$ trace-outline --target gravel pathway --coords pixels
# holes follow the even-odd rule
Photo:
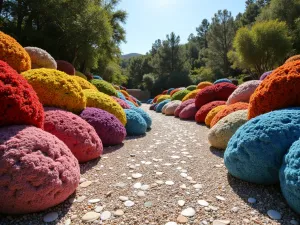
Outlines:
[[[300,219],[287,205],[281,195],[279,186],[262,186],[246,183],[229,176],[223,162],[223,152],[210,148],[207,139],[208,128],[189,121],[182,121],[173,117],[169,117],[148,110],[149,106],[144,104],[143,108],[150,113],[153,120],[152,130],[144,137],[127,139],[123,146],[105,148],[106,153],[101,159],[81,165],[81,183],[76,193],[63,203],[44,212],[20,216],[0,216],[0,224],[19,224],[30,225],[53,224],[69,225],[92,224],[119,225],[124,224],[133,225],[144,225],[148,224],[157,225],[195,224],[195,225],[206,224],[218,225],[227,224],[300,224]],[[281,216],[280,220],[271,219],[270,216]],[[269,209],[281,213],[279,215]],[[46,223],[45,221],[55,221]]]

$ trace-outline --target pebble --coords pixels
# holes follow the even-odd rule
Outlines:
[[[177,223],[175,222],[168,222],[164,225],[177,225]]]
[[[156,184],[160,184],[160,185],[164,183],[162,180],[158,180],[154,182],[158,183]]]
[[[256,204],[256,199],[254,198],[248,198],[248,203],[254,204],[255,202]]]
[[[111,216],[111,212],[107,211],[104,211],[101,215],[101,217],[100,215],[101,220],[108,220]]]
[[[238,212],[239,211],[239,207],[234,207],[230,210],[233,212]]]
[[[43,221],[46,222],[50,222],[55,221],[58,217],[58,213],[56,212],[51,212],[47,214],[43,217]]]
[[[104,207],[102,206],[98,206],[93,210],[98,213],[102,211]]]
[[[178,200],[178,205],[182,207],[183,205],[184,207],[185,201],[184,200]]]
[[[69,217],[66,221],[65,219],[64,225],[70,225],[71,223],[71,219]]]
[[[86,196],[80,196],[77,200],[76,198],[76,202],[80,202],[79,203],[85,200],[86,198]]]
[[[196,189],[202,189],[203,187],[203,185],[201,184],[196,184],[192,186]]]
[[[185,178],[185,177],[189,176],[185,173],[181,173],[180,175]]]
[[[179,159],[181,157],[179,156],[173,155],[175,156],[171,156],[171,158],[175,159]]]
[[[91,185],[92,183],[92,181],[86,181],[82,183],[79,185],[79,186],[83,188],[85,188]]]
[[[221,196],[216,196],[217,199],[221,201],[225,201],[225,198]]]
[[[73,220],[77,218],[79,216],[75,215],[72,215],[71,218],[71,220]]]
[[[142,191],[139,191],[137,194],[137,196],[142,197],[146,196],[144,195],[146,194]]]
[[[126,201],[130,199],[126,196],[121,196],[118,198],[122,201]]]
[[[156,175],[160,175],[159,176],[163,174],[163,172],[156,172]]]
[[[80,183],[82,183],[86,181],[86,178],[80,178],[79,184]]]
[[[96,203],[100,201],[100,199],[91,199],[87,201],[90,203]]]
[[[214,206],[210,206],[212,205],[208,206],[211,210],[216,211],[220,208]]]
[[[174,185],[174,182],[172,181],[166,181],[165,184],[168,185]]]
[[[213,223],[213,225],[226,225],[230,224],[230,220],[214,220]]]
[[[179,215],[177,218],[177,222],[182,223],[187,223],[188,222],[188,218],[182,215]]]
[[[148,185],[142,185],[141,188],[141,190],[145,190],[144,191],[149,189],[151,187]]]
[[[122,188],[126,186],[126,184],[122,182],[115,184],[115,187],[119,187]]]
[[[127,200],[129,201],[125,201],[124,204],[126,207],[132,207],[135,203],[133,201]]]
[[[298,221],[294,220],[292,220],[289,222],[293,225],[299,225]]]
[[[198,200],[198,204],[200,204],[200,205],[205,207],[209,206],[209,203],[207,201],[203,200]]]
[[[99,217],[100,219],[100,213],[93,212],[89,212],[85,214],[82,218],[83,221],[91,222],[97,220]]]
[[[120,210],[116,210],[114,213],[115,216],[120,216],[124,215],[124,212],[123,211],[119,209]]]
[[[152,202],[148,201],[149,202],[145,202],[144,205],[146,207],[151,207],[152,206]]]
[[[182,184],[180,187],[180,188],[185,189],[187,188],[185,184]]]
[[[181,212],[181,215],[188,217],[190,217],[194,216],[196,212],[193,208],[190,207],[185,209]]]
[[[133,188],[138,189],[139,189],[143,186],[142,185],[141,183],[135,183],[133,186]]]
[[[137,179],[143,176],[143,175],[139,173],[136,173],[132,174],[132,177],[135,179]]]
[[[281,219],[281,215],[278,211],[272,210],[268,210],[268,212],[267,213],[270,218],[276,220],[280,220]]]

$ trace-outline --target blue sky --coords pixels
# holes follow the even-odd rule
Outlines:
[[[122,44],[121,47],[123,54],[134,53],[144,54],[151,49],[151,47],[155,40],[160,39],[165,39],[166,35],[173,31],[176,35],[180,35],[181,43],[186,43],[190,33],[196,33],[196,28],[201,23],[202,19],[206,18],[210,21],[214,14],[220,9],[227,9],[232,12],[232,16],[236,16],[239,12],[243,12],[245,8],[245,0],[122,0],[119,6],[120,9],[125,9],[128,13],[127,23],[124,26],[127,33],[126,35],[127,43]]]

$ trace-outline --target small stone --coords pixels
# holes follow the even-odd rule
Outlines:
[[[268,210],[268,212],[267,213],[270,218],[276,220],[280,220],[281,219],[281,215],[278,211],[272,210]]]
[[[142,185],[141,183],[135,183],[133,186],[133,188],[138,189],[139,189],[143,186]]]
[[[188,218],[182,215],[179,215],[177,218],[177,222],[182,223],[180,224],[187,223],[188,222]]]
[[[58,217],[58,213],[56,212],[51,212],[47,214],[43,217],[43,221],[46,222],[51,222],[55,221]]]
[[[182,207],[183,205],[184,207],[185,201],[184,200],[178,200],[178,205]]]
[[[233,207],[231,210],[231,211],[236,213],[237,212],[239,211],[239,207]]]
[[[163,174],[163,172],[156,172],[156,175],[160,175],[159,176]]]
[[[86,181],[86,178],[80,178],[79,184],[80,183],[82,183]]]
[[[135,154],[130,154],[131,157],[135,157]]]
[[[146,194],[142,191],[139,191],[137,194],[137,196],[142,197],[146,196],[144,195]]]
[[[203,185],[201,184],[196,184],[192,186],[196,189],[202,189],[203,187]]]
[[[76,198],[76,202],[80,202],[79,203],[85,200],[86,198],[86,196],[80,196],[77,200]]]
[[[194,216],[196,212],[193,208],[190,207],[185,209],[181,212],[181,215],[188,217],[190,217]]]
[[[111,216],[111,212],[107,211],[104,211],[101,215],[101,217],[100,215],[101,220],[108,220]]]
[[[149,189],[151,187],[148,185],[142,185],[141,188],[141,190],[145,190],[144,191]]]
[[[165,184],[168,185],[174,185],[174,182],[172,181],[166,181]]]
[[[249,223],[251,221],[248,219],[243,219],[244,224],[245,223]]]
[[[143,175],[139,173],[136,173],[132,174],[132,177],[135,179],[137,179],[143,176]]]
[[[119,209],[120,210],[116,210],[114,213],[115,216],[120,216],[124,215],[124,212],[123,211]]]
[[[180,175],[185,178],[185,177],[189,176],[185,173],[181,173]]]
[[[183,184],[179,187],[182,189],[186,189],[187,188],[185,184]]]
[[[92,183],[92,181],[86,181],[82,183],[79,185],[79,186],[83,188],[85,188],[91,185]]]
[[[293,225],[299,225],[298,221],[294,220],[292,220],[289,222]]]
[[[69,217],[66,221],[65,219],[64,225],[70,225],[71,223],[71,219]]]
[[[226,225],[230,224],[230,220],[214,220],[213,223],[213,225]]]
[[[177,156],[175,155],[170,157],[173,159],[179,159],[180,157],[181,156]]]
[[[97,220],[99,217],[100,219],[100,213],[93,212],[89,212],[85,214],[82,218],[83,221],[90,222]]]
[[[96,203],[100,201],[100,199],[92,199],[88,200],[88,202],[94,204],[92,203]]]
[[[104,207],[102,206],[98,206],[93,210],[98,213],[102,211]]]
[[[122,182],[116,184],[113,186],[122,188],[126,186],[126,184]]]
[[[207,201],[203,200],[198,200],[198,204],[200,204],[200,205],[205,207],[209,206],[209,203]]]
[[[106,197],[107,197],[111,196],[112,192],[113,191],[110,191],[106,193],[105,196]]]
[[[177,223],[175,222],[168,222],[164,225],[177,225]]]
[[[126,196],[121,196],[118,198],[122,201],[126,201],[130,199]]]
[[[148,201],[149,202],[145,202],[144,205],[146,207],[151,207],[152,206],[152,202]]]
[[[208,206],[211,210],[216,211],[220,208],[213,206],[210,205]]]
[[[162,185],[160,184],[164,184],[165,183],[161,180],[157,180],[155,181],[156,183]]]
[[[217,199],[221,201],[225,201],[225,198],[221,196],[216,196]]]
[[[256,204],[256,199],[254,198],[248,198],[248,203],[254,204],[255,202]]]
[[[71,220],[73,220],[77,218],[79,216],[75,215],[72,215],[71,218]]]
[[[127,200],[129,201],[125,201],[124,204],[126,207],[132,207],[135,203],[133,201]]]

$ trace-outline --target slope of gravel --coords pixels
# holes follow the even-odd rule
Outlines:
[[[177,224],[215,224],[297,224],[300,219],[287,205],[281,195],[279,186],[259,186],[240,181],[228,175],[223,163],[223,152],[209,147],[207,140],[208,128],[189,121],[183,121],[176,118],[162,115],[149,110],[147,105],[141,106],[149,112],[153,120],[152,130],[143,137],[131,138],[126,140],[123,146],[105,148],[103,157],[99,160],[95,160],[81,165],[81,184],[76,193],[63,203],[44,212],[27,215],[15,216],[8,216],[0,215],[0,224],[24,224],[28,225],[53,224],[66,225],[73,224],[142,225],[146,224],[157,225],[176,225],[168,222],[177,222]],[[282,215],[281,220],[273,220],[267,215],[268,210],[276,210]],[[53,220],[58,212],[58,217],[55,221],[47,223],[43,222],[44,216],[54,211]],[[95,214],[91,222],[82,221],[82,217],[87,213],[96,211],[100,214]],[[254,198],[257,202],[249,203],[247,198]],[[179,214],[185,210],[184,216]],[[218,223],[215,220],[223,220]]]

